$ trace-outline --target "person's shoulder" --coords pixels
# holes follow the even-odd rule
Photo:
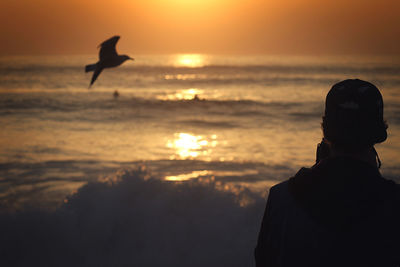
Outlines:
[[[282,212],[293,205],[293,200],[288,188],[289,180],[285,180],[285,181],[279,183],[271,187],[269,191],[268,198],[268,204],[269,208],[274,215],[279,217]]]
[[[305,168],[303,167],[293,176],[286,180],[275,185],[270,188],[269,193],[269,198],[280,201],[291,201],[293,196],[291,193],[291,187],[293,187],[293,184],[299,182],[304,183],[303,179],[308,179],[311,169],[309,168]]]
[[[270,188],[270,192],[279,192],[287,190],[289,181],[289,180],[290,179],[286,180],[275,185]]]
[[[270,192],[277,192],[288,191],[288,190],[292,183],[297,181],[300,180],[308,179],[309,175],[311,172],[311,168],[308,168],[302,167],[295,175],[286,180],[271,187]]]

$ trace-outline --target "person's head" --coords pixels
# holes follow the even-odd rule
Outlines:
[[[368,82],[357,79],[348,79],[335,84],[327,94],[325,106],[325,113],[323,117],[322,126],[324,138],[332,148],[349,153],[357,153],[371,149],[374,144],[384,142],[387,137],[387,125],[383,117],[383,101],[382,96],[377,87]]]

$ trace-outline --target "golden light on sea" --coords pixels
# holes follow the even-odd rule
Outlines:
[[[185,89],[177,91],[178,92],[170,93],[168,94],[163,96],[159,96],[158,99],[165,100],[199,100],[203,98],[201,97],[204,93],[204,91],[196,88],[188,88],[190,89]]]
[[[183,55],[178,55],[175,62],[176,62],[175,66],[188,67],[194,68],[197,67],[202,67],[205,65],[206,61],[206,59],[204,55],[198,54],[181,54]]]
[[[250,169],[242,169],[240,170],[198,170],[187,173],[183,173],[175,175],[169,175],[164,177],[165,180],[170,181],[187,181],[191,179],[193,179],[200,178],[202,182],[206,182],[215,181],[215,177],[217,176],[221,177],[225,177],[229,176],[230,177],[250,175],[256,175],[258,174],[258,170]],[[216,182],[217,186],[220,183]],[[276,181],[273,183],[276,184]]]
[[[179,92],[175,94],[176,99],[183,100],[190,100],[195,99],[195,97],[200,95],[204,93],[204,92],[205,91],[194,88],[189,88],[191,89],[186,89]]]
[[[218,145],[217,136],[212,134],[210,137],[198,135],[194,135],[189,133],[176,133],[173,140],[168,140],[166,146],[174,150],[174,155],[171,156],[171,159],[177,159],[175,158],[184,159],[192,159],[196,158],[200,156],[208,156],[212,152],[212,148]]]
[[[165,179],[165,180],[170,181],[185,181],[203,176],[209,175],[210,173],[211,172],[206,170],[202,170],[200,171],[194,171],[190,173],[181,174],[177,175],[166,176]]]

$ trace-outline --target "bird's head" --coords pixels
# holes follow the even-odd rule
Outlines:
[[[123,61],[129,60],[133,60],[135,59],[130,57],[127,55],[122,55],[123,59]]]

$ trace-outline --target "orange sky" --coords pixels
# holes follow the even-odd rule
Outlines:
[[[92,53],[100,42],[113,35],[118,34],[122,36],[118,50],[137,54],[152,53],[235,53],[256,54],[260,53],[275,54],[400,54],[400,1],[396,0],[237,0],[100,0],[93,1],[74,0],[0,0],[0,54],[63,54]]]

